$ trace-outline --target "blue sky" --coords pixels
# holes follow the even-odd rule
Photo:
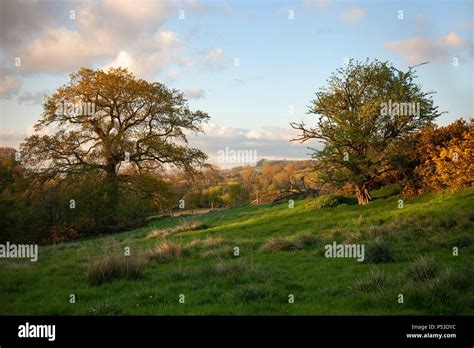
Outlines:
[[[438,119],[438,123],[447,124],[460,117],[473,117],[474,1],[332,1],[328,0],[274,1],[122,1],[42,2],[5,0],[1,7],[0,101],[1,105],[0,144],[17,147],[22,138],[32,133],[31,126],[41,115],[40,99],[44,93],[50,93],[68,80],[68,74],[83,66],[99,68],[115,65],[126,66],[138,76],[150,81],[159,81],[186,92],[192,108],[208,112],[212,121],[206,128],[206,136],[192,137],[192,143],[204,149],[211,157],[221,148],[256,148],[261,158],[306,158],[306,146],[287,142],[294,134],[288,124],[301,119],[309,122],[315,119],[305,113],[316,89],[325,85],[326,78],[349,58],[389,60],[400,69],[426,61],[431,63],[418,68],[419,82],[425,90],[436,91],[434,101],[445,114]],[[21,67],[14,66],[16,56],[21,58]],[[237,57],[240,66],[233,66]],[[458,66],[452,65],[457,58]]]

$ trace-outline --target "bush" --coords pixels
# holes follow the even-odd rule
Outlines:
[[[408,276],[412,277],[415,281],[426,281],[434,278],[438,271],[438,266],[434,258],[434,257],[421,256],[416,260],[410,264],[406,272]]]
[[[141,277],[144,265],[144,261],[142,257],[137,257],[127,256],[116,253],[112,253],[104,258],[94,261],[90,261],[87,266],[86,275],[86,280],[93,285],[97,285],[117,279],[137,279]]]
[[[65,241],[71,240],[77,237],[78,235],[77,231],[74,228],[66,226],[52,226],[50,229],[50,239],[52,243],[56,244],[61,243]]]
[[[388,243],[377,238],[374,242],[368,245],[365,251],[365,262],[370,263],[388,263],[394,261],[392,248]]]
[[[338,195],[334,195],[330,194],[332,195],[325,195],[321,196],[316,199],[316,205],[317,209],[335,207],[341,205],[356,205],[357,203],[357,199],[353,197],[349,197]]]

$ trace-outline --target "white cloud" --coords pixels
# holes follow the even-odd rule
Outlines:
[[[202,88],[196,87],[194,87],[189,90],[186,90],[184,93],[187,99],[199,99],[204,98],[206,94],[204,90]]]
[[[0,98],[10,98],[18,94],[20,90],[22,85],[22,81],[11,71],[10,70],[0,66]]]
[[[110,56],[113,53],[114,49],[106,44],[100,44],[95,40],[93,41],[85,40],[80,32],[61,27],[48,30],[41,35],[38,39],[24,46],[19,53],[22,63],[22,69],[30,72],[37,71],[54,73],[55,72],[69,72],[77,69],[82,66],[90,66],[94,60]]]
[[[181,45],[176,33],[168,31],[164,31],[153,37],[149,45],[143,49],[132,52],[121,50],[115,58],[109,63],[102,66],[103,69],[107,69],[110,67],[125,67],[134,73],[137,77],[147,79],[164,70],[165,67],[175,61],[179,61],[179,53]]]
[[[387,41],[385,44],[385,48],[403,57],[408,64],[418,64],[425,61],[446,62],[450,57],[450,52],[451,48],[469,48],[469,44],[464,39],[454,32],[449,32],[449,33],[437,39],[428,39],[417,37],[415,37],[403,40]]]
[[[0,131],[0,147],[11,147],[17,149],[19,148],[20,142],[21,144],[28,135],[26,132],[12,131]]]
[[[290,127],[286,128],[271,126],[267,126],[251,129],[228,127],[222,127],[212,122],[203,126],[206,134],[194,135],[190,135],[189,138],[191,146],[196,146],[200,148],[208,154],[210,163],[216,163],[217,152],[226,148],[237,150],[257,150],[258,161],[263,158],[270,159],[310,159],[307,148],[311,144],[301,144],[289,141],[298,135],[298,132]]]
[[[49,94],[49,91],[44,90],[42,91],[33,92],[27,91],[23,92],[22,94],[18,96],[17,100],[20,104],[22,103],[26,103],[31,105],[34,104],[41,104],[45,96],[45,95]]]
[[[307,9],[314,10],[324,10],[328,8],[334,1],[332,0],[304,0],[304,5]]]
[[[169,62],[173,55],[163,50],[175,50],[177,41],[175,33],[161,29],[165,20],[174,8],[174,3],[166,1],[140,0],[133,1],[119,0],[106,0],[98,2],[74,2],[65,7],[54,2],[61,11],[58,17],[63,19],[62,22],[54,21],[49,22],[47,26],[42,23],[32,22],[38,30],[34,34],[28,35],[12,48],[12,55],[22,57],[22,72],[27,73],[37,72],[60,73],[68,73],[80,67],[92,67],[101,62],[116,60],[125,52],[130,55],[143,72],[149,68],[156,66],[151,72],[160,70]],[[25,27],[24,20],[30,18],[31,8],[36,8],[32,1],[14,4],[7,0],[9,7],[16,9],[15,23],[20,22]],[[72,8],[75,12],[75,19],[69,19],[69,12]],[[147,54],[152,55],[150,59],[143,58]],[[44,21],[48,19],[48,15],[43,15]],[[161,60],[158,56],[165,56]],[[31,32],[25,29],[27,34]]]
[[[201,14],[204,14],[214,12],[218,12],[228,14],[232,12],[232,8],[229,4],[217,1],[213,2],[205,1],[207,2],[196,0],[186,0],[181,6],[183,10]]]
[[[454,32],[450,32],[441,38],[441,42],[445,45],[450,46],[460,47],[464,45],[466,41]]]
[[[204,60],[205,63],[208,67],[213,68],[219,67],[222,63],[222,59],[224,54],[223,50],[219,48],[216,48],[205,53]]]
[[[362,21],[365,16],[365,12],[362,9],[358,8],[352,8],[354,9],[350,9],[342,11],[340,15],[340,19],[346,22],[353,23],[358,23]]]

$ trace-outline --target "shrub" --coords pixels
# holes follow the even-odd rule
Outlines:
[[[334,195],[330,194],[332,195],[325,195],[321,196],[316,199],[316,205],[317,209],[335,207],[341,205],[353,205],[357,204],[357,200],[353,197],[349,197],[338,195]]]
[[[137,279],[141,277],[144,264],[143,258],[139,256],[135,257],[122,255],[117,253],[113,253],[99,260],[91,261],[88,263],[86,273],[86,280],[93,285],[97,285],[117,279]]]
[[[434,257],[421,256],[416,260],[410,264],[406,271],[408,275],[417,281],[426,281],[434,278],[438,271],[438,266],[434,258]]]
[[[365,262],[370,263],[388,263],[394,261],[392,248],[388,243],[377,238],[374,242],[368,245],[365,251]]]
[[[77,237],[78,235],[77,230],[71,227],[65,226],[52,226],[50,229],[50,237],[51,241],[55,244],[61,243],[65,241],[71,240]]]

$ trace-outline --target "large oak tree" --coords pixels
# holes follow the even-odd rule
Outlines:
[[[413,66],[404,72],[397,69],[387,62],[375,61],[360,62],[351,60],[347,65],[333,73],[328,80],[328,86],[319,90],[308,112],[317,116],[317,125],[308,127],[303,121],[290,123],[293,128],[302,132],[295,140],[302,142],[312,139],[320,141],[325,145],[322,150],[314,150],[314,157],[317,161],[317,169],[321,174],[321,179],[327,184],[337,188],[350,184],[357,195],[359,204],[367,204],[371,199],[370,190],[374,188],[383,174],[396,169],[403,163],[404,142],[409,134],[426,126],[439,115],[430,95],[433,92],[426,92],[415,82],[416,72]]]
[[[131,183],[138,175],[161,170],[168,166],[173,166],[193,174],[197,168],[202,165],[207,157],[202,151],[188,146],[187,134],[202,132],[202,125],[210,118],[206,113],[199,111],[191,111],[182,92],[168,88],[160,83],[138,79],[124,68],[112,68],[107,71],[84,69],[70,75],[70,81],[44,100],[42,118],[35,124],[36,134],[31,136],[21,145],[22,161],[34,169],[43,181],[95,172],[104,177],[108,190],[109,202],[112,209],[117,205],[120,182]]]

